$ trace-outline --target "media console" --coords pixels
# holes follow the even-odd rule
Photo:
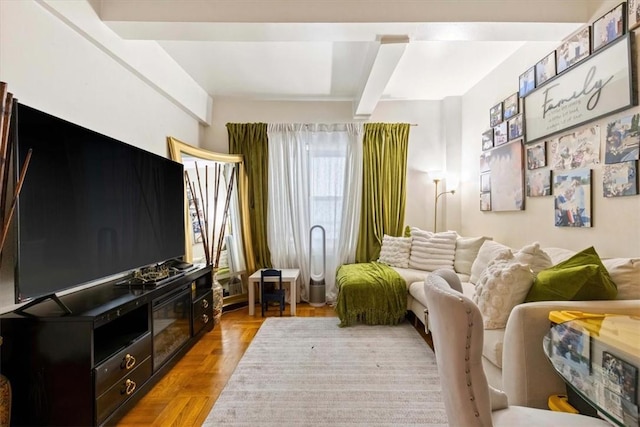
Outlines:
[[[53,300],[44,301],[20,313],[10,313],[0,317],[0,328],[3,338],[1,361],[1,372],[11,381],[12,395],[11,425],[83,425],[111,425],[116,423],[187,351],[205,332],[213,329],[212,273],[210,267],[197,267],[159,286],[139,287],[122,287],[110,282],[63,296],[59,299],[71,314]]]

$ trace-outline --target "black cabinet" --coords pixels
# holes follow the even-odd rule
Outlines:
[[[115,424],[203,334],[213,329],[211,268],[205,267],[195,269],[161,286],[146,288],[122,287],[110,282],[73,293],[60,298],[72,313],[67,315],[54,301],[44,301],[21,313],[10,313],[0,317],[3,339],[1,372],[11,381],[13,394],[11,418],[12,425],[60,425],[69,426],[106,425]]]

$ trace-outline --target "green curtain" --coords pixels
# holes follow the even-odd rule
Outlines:
[[[243,154],[248,181],[248,191],[251,234],[253,242],[253,249],[257,269],[271,267],[271,256],[267,242],[267,214],[268,192],[268,146],[267,123],[227,123],[229,142],[229,154]]]
[[[361,218],[356,256],[356,262],[368,262],[378,259],[383,235],[401,236],[403,232],[406,198],[406,177],[408,142],[410,125],[403,123],[392,124],[382,123],[364,124],[363,153],[363,184]]]

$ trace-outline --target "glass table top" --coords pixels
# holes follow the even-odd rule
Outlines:
[[[638,370],[640,366],[640,316],[616,315],[561,312],[552,312],[549,317],[552,321],[552,326],[543,341],[543,349],[555,369],[572,389],[598,412],[602,417],[615,425],[638,427],[638,403],[640,395],[638,385]],[[558,319],[563,319],[574,318],[560,323],[553,323]]]

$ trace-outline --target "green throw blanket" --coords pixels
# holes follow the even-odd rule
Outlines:
[[[336,309],[341,322],[339,326],[347,326],[360,322],[370,325],[384,324],[389,325],[395,325],[401,322],[406,314],[407,298],[407,290],[405,281],[397,272],[387,265],[376,262],[341,265],[336,274],[336,285],[339,291]]]

